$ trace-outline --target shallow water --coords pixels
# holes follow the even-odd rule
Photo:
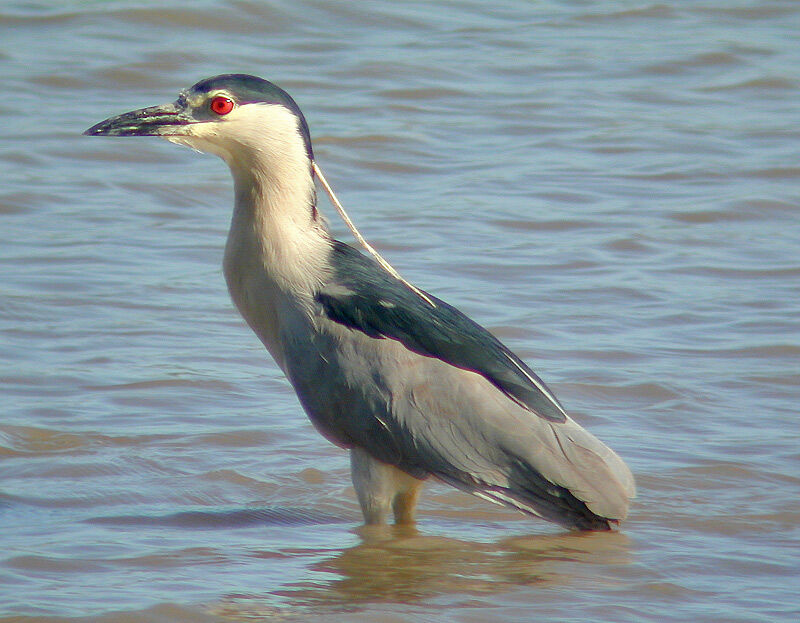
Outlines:
[[[800,486],[797,411],[800,400],[800,115],[800,5],[793,2],[449,2],[445,3],[339,2],[131,2],[0,2],[0,63],[4,78],[0,132],[0,621],[319,621],[795,621],[799,619]],[[82,138],[81,131],[111,114],[168,100],[200,78],[233,70],[263,75],[292,92],[310,122],[318,161],[362,231],[406,277],[464,310],[498,335],[542,374],[574,416],[623,455],[635,472],[640,493],[621,534],[570,535],[439,485],[426,487],[417,530],[365,530],[349,482],[346,456],[314,433],[281,374],[231,307],[219,268],[232,198],[228,172],[220,161],[153,140],[105,140]],[[348,238],[327,203],[320,202],[340,237]]]

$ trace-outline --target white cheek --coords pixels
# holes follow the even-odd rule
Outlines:
[[[215,123],[200,123],[187,126],[182,130],[186,133],[180,135],[166,136],[164,137],[172,143],[188,147],[198,152],[215,154],[224,158],[225,154],[219,143],[218,130]]]
[[[179,135],[164,137],[173,143],[186,146],[199,152],[213,154],[222,158],[232,170],[235,178],[258,176],[265,182],[273,186],[292,187],[301,180],[305,181],[309,176],[309,163],[304,141],[299,131],[297,119],[294,114],[283,106],[272,104],[246,104],[237,108],[228,115],[211,121],[195,123],[182,127]]]
[[[196,146],[191,138],[187,136],[171,136],[167,135],[169,136],[164,136],[165,139],[174,144],[188,147],[194,149],[195,151],[202,152],[203,150]]]

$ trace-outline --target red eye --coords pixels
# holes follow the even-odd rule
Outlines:
[[[212,99],[210,105],[211,110],[218,115],[225,115],[231,112],[234,107],[234,102],[229,98],[222,96],[217,96]]]

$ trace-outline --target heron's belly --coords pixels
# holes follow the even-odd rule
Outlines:
[[[327,439],[344,448],[361,447],[380,460],[395,465],[414,461],[405,441],[409,438],[402,422],[396,414],[408,400],[409,387],[413,382],[414,359],[419,358],[394,340],[370,338],[358,332],[336,326],[329,330],[317,332],[287,348],[285,356],[286,366],[285,371],[304,409],[315,426]]]

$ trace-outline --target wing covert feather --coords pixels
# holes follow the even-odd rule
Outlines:
[[[566,413],[551,391],[533,371],[488,331],[448,304],[426,293],[436,304],[432,307],[401,283],[386,273],[374,262],[346,244],[336,241],[333,252],[334,281],[321,288],[316,298],[329,318],[351,328],[357,329],[374,338],[388,338],[398,340],[415,353],[437,358],[451,365],[476,372],[482,375],[511,399],[544,419],[556,422],[566,422]]]

